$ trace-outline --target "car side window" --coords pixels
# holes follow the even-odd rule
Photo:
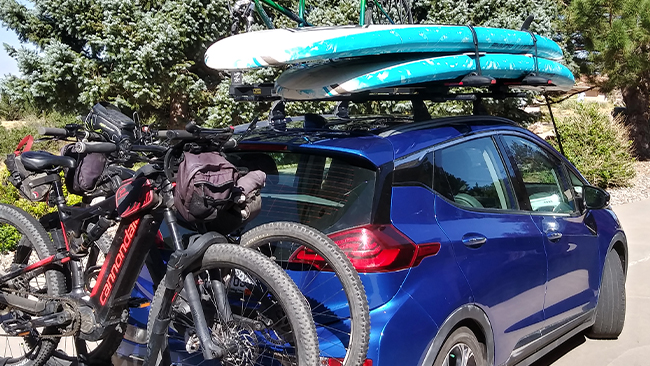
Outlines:
[[[561,165],[539,146],[531,141],[515,136],[503,136],[503,139],[518,170],[524,185],[526,194],[531,206],[532,211],[542,212],[571,213],[576,211],[572,190],[564,188],[562,182]]]
[[[568,173],[571,184],[572,185],[574,190],[578,195],[582,195],[582,191],[585,184],[580,177],[579,177],[571,170],[567,168]]]
[[[492,139],[488,137],[468,141],[452,146],[440,149],[434,152],[434,190],[443,196],[461,206],[475,208],[500,209],[514,209],[513,203],[508,188],[507,177],[503,163]]]

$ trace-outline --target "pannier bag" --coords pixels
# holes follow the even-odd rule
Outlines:
[[[64,176],[66,187],[71,194],[82,195],[94,191],[99,180],[106,166],[106,158],[104,154],[100,153],[77,153],[74,148],[74,144],[68,144],[62,148],[61,155],[65,155],[74,158],[77,162],[77,168],[64,168]]]
[[[259,197],[259,191],[264,185],[266,174],[261,171],[252,171],[242,176],[235,166],[230,163],[219,152],[205,152],[197,154],[185,152],[178,169],[174,198],[175,205],[179,213],[186,221],[194,223],[198,222],[208,223],[212,230],[216,230],[222,233],[229,233],[257,215],[261,208],[261,201]]]
[[[45,200],[49,192],[52,188],[51,182],[45,183],[40,183],[47,174],[41,173],[36,174],[25,169],[21,161],[21,154],[26,151],[30,151],[33,141],[33,137],[29,135],[20,141],[15,151],[6,156],[5,164],[10,174],[8,179],[18,190],[23,197],[35,202]]]
[[[125,139],[131,141],[135,141],[136,124],[131,118],[122,113],[118,107],[106,102],[101,102],[94,105],[86,118],[86,123],[89,130],[95,131],[103,136],[107,141],[117,143]]]

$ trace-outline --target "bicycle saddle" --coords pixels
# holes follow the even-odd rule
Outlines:
[[[53,169],[57,167],[71,168],[75,168],[77,164],[76,160],[72,157],[55,155],[44,151],[28,151],[20,154],[20,159],[25,169],[34,172],[40,172]]]

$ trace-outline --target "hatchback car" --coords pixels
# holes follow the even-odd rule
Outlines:
[[[615,338],[622,330],[625,314],[626,237],[604,191],[591,186],[569,162],[543,140],[507,119],[487,116],[454,117],[415,122],[383,117],[340,119],[308,115],[302,128],[283,126],[255,128],[228,157],[239,166],[266,171],[267,181],[262,193],[262,211],[248,227],[272,221],[296,221],[326,232],[346,253],[362,277],[369,303],[371,319],[371,336],[366,365],[508,365],[531,362],[574,335],[584,331],[596,338]],[[279,261],[294,261],[297,257],[288,251]],[[325,365],[340,365],[337,357],[322,360]],[[319,123],[315,129],[309,120],[315,118]],[[327,302],[327,293],[315,301]]]

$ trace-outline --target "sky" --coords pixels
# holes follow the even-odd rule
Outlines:
[[[7,74],[19,75],[19,71],[15,60],[8,56],[3,44],[6,43],[15,47],[19,47],[22,45],[14,31],[7,29],[0,21],[0,78],[4,77]],[[29,0],[16,0],[21,4],[30,9],[35,5]]]
[[[0,30],[0,79],[7,74],[11,74],[18,75],[19,73],[17,66],[16,61],[8,55],[3,45],[5,43],[15,47],[19,47],[20,43],[16,34],[11,30],[1,27]]]

